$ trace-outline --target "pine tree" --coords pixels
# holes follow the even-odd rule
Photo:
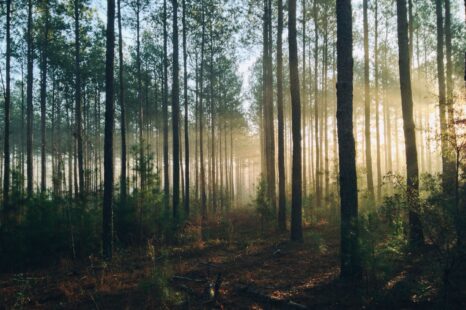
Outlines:
[[[423,234],[420,220],[417,212],[419,201],[419,177],[417,155],[415,130],[415,126],[413,118],[413,108],[409,54],[407,13],[406,4],[406,0],[397,0],[397,23],[398,35],[399,57],[399,64],[400,84],[404,130],[406,159],[407,175],[407,193],[408,203],[410,208],[409,213],[409,243],[414,246],[423,243]]]
[[[339,178],[341,217],[341,277],[345,279],[350,278],[361,278],[361,266],[358,241],[358,202],[355,154],[355,143],[353,133],[353,65],[352,48],[353,44],[352,27],[352,17],[351,0],[337,0],[336,6],[337,22],[337,116],[339,155]]]
[[[104,153],[104,186],[103,209],[103,224],[102,229],[103,255],[106,260],[111,260],[113,248],[112,244],[113,240],[113,180],[114,176],[113,153],[114,110],[114,78],[113,74],[114,66],[114,58],[115,36],[114,26],[115,16],[115,0],[107,0],[107,11],[106,48],[106,70],[105,74],[106,90],[105,132]]]
[[[288,25],[289,62],[290,80],[290,87],[292,111],[292,137],[293,141],[292,158],[292,194],[291,217],[291,240],[298,241],[302,241],[303,237],[302,228],[302,181],[301,158],[301,114],[300,93],[298,63],[297,34],[296,25],[296,0],[288,0],[288,8],[289,12]]]

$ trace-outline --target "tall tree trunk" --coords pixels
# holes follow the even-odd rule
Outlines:
[[[127,195],[127,157],[126,134],[126,107],[124,98],[125,94],[124,79],[124,67],[123,50],[122,27],[122,23],[121,0],[117,0],[118,10],[118,42],[119,64],[119,101],[121,113],[120,116],[121,138],[121,162],[120,191],[120,195],[121,205],[124,206],[126,205]]]
[[[399,57],[399,62],[400,84],[404,130],[407,176],[407,195],[409,207],[409,241],[411,245],[417,245],[423,243],[423,234],[421,224],[417,210],[419,206],[419,179],[415,131],[415,125],[413,119],[413,107],[411,83],[410,63],[409,58],[408,33],[408,28],[406,6],[406,0],[397,0],[397,19],[398,35]]]
[[[298,241],[302,241],[303,237],[302,228],[302,181],[301,158],[301,115],[300,92],[299,80],[298,61],[297,36],[296,25],[296,0],[288,0],[288,8],[289,12],[288,25],[289,62],[290,80],[290,87],[292,111],[292,137],[293,141],[292,156],[292,195],[291,218],[291,240]]]
[[[204,114],[203,98],[204,94],[203,87],[204,87],[203,80],[204,63],[205,35],[205,13],[204,2],[205,1],[201,0],[202,20],[201,50],[199,81],[199,136],[200,176],[201,205],[201,215],[203,221],[207,220],[207,203],[205,179],[204,155],[203,136],[204,126],[203,122]]]
[[[173,70],[172,93],[172,114],[173,136],[173,217],[176,222],[178,220],[180,187],[180,154],[179,147],[180,149],[179,118],[180,109],[179,104],[179,81],[178,36],[178,21],[177,17],[178,13],[178,0],[172,0],[173,12]]]
[[[303,66],[302,74],[301,93],[302,113],[303,117],[301,118],[302,122],[302,133],[303,137],[302,146],[302,157],[303,161],[302,166],[302,190],[305,197],[307,196],[307,184],[308,184],[306,171],[307,167],[307,158],[306,123],[306,100],[307,102],[306,93],[307,86],[306,83],[306,18],[307,20],[306,12],[306,0],[302,0],[302,63],[303,61],[302,68]]]
[[[185,161],[185,188],[184,207],[185,215],[189,218],[190,210],[190,165],[189,142],[189,138],[188,105],[188,90],[187,57],[187,36],[186,13],[186,0],[182,1],[183,16],[182,14],[183,34],[183,80],[184,112],[184,127]]]
[[[41,189],[41,193],[45,193],[46,189],[46,111],[47,89],[47,68],[48,48],[49,14],[48,1],[44,1],[44,13],[45,23],[43,33],[42,41],[41,62],[41,73],[40,96],[40,102],[41,124]]]
[[[144,122],[144,108],[142,94],[142,77],[141,70],[140,33],[140,22],[141,4],[140,0],[136,0],[136,52],[137,86],[138,114],[138,124],[139,144],[140,184],[140,188],[142,191],[145,190],[147,168],[145,163],[146,161],[144,151],[145,146],[143,138]]]
[[[214,37],[213,29],[212,20],[210,23],[210,65],[209,69],[210,91],[209,101],[211,118],[210,135],[211,142],[210,157],[209,166],[210,164],[209,180],[211,192],[211,206],[214,212],[218,211],[217,210],[217,191],[216,173],[215,141],[215,121],[216,113],[214,103],[214,90],[215,85],[214,64],[214,54],[213,35]]]
[[[323,115],[324,151],[324,160],[325,192],[324,196],[327,201],[329,197],[329,166],[328,127],[328,91],[327,87],[328,81],[328,20],[327,11],[324,15],[324,46],[323,69],[323,83],[324,111]]]
[[[197,201],[199,198],[199,117],[199,92],[198,63],[198,54],[196,50],[195,55],[195,168],[194,166],[195,172],[195,197]]]
[[[314,101],[314,127],[315,135],[314,133],[315,147],[315,176],[316,206],[318,209],[321,205],[321,186],[320,153],[320,144],[321,140],[319,136],[319,110],[318,89],[318,59],[319,55],[318,46],[319,37],[318,20],[318,15],[317,0],[314,0],[313,7],[314,20],[315,28],[315,35],[314,58]]]
[[[284,126],[283,103],[283,60],[282,43],[283,21],[283,5],[282,0],[278,0],[278,19],[277,42],[277,106],[278,128],[278,185],[279,189],[278,204],[278,226],[281,231],[286,231],[286,202],[285,183],[286,179],[285,170],[284,147]]]
[[[32,35],[33,31],[32,8],[33,10],[32,0],[28,0],[28,11],[27,34],[27,88],[26,92],[27,98],[26,108],[27,120],[27,124],[26,128],[27,134],[27,180],[27,195],[29,199],[32,198],[33,192],[33,39]]]
[[[25,141],[26,140],[24,127],[25,123],[24,121],[25,119],[25,102],[24,81],[25,81],[24,74],[24,62],[22,59],[20,63],[21,71],[21,80],[20,84],[21,94],[21,112],[20,116],[21,118],[21,122],[20,137],[21,141]],[[25,146],[24,142],[21,142],[20,151],[20,173],[24,178],[24,169],[25,163],[24,158],[25,150]],[[21,182],[21,195],[24,196],[24,182]]]
[[[264,79],[263,83],[264,91],[263,98],[264,120],[265,150],[266,169],[265,174],[267,182],[267,193],[269,200],[271,209],[275,211],[276,210],[275,177],[275,141],[274,137],[273,108],[273,75],[271,48],[271,37],[272,33],[271,26],[272,9],[270,0],[264,0],[264,29],[263,33],[264,37],[263,62],[263,75]]]
[[[10,207],[9,203],[10,185],[10,112],[11,98],[10,81],[11,59],[11,0],[6,0],[6,62],[6,82],[4,101],[4,160],[3,193],[3,206],[5,215],[8,216],[9,211]]]
[[[451,159],[451,149],[449,146],[447,118],[446,112],[447,108],[446,96],[444,64],[444,30],[442,8],[442,0],[436,0],[437,34],[437,73],[438,79],[439,101],[440,134],[441,138],[442,175],[442,181],[444,193],[453,194],[454,174],[454,163]]]
[[[452,38],[451,19],[450,0],[445,0],[445,40],[446,62],[446,100],[448,115],[448,123],[447,125],[448,129],[449,157],[449,171],[455,178],[455,182],[457,181],[456,174],[457,176],[456,161],[453,146],[456,146],[455,118],[454,105],[454,85],[452,76],[453,72],[452,53]]]
[[[410,65],[412,66],[413,62],[413,50],[414,44],[413,46],[414,38],[413,39],[414,31],[414,27],[413,8],[413,0],[408,0],[408,28],[409,36],[408,34],[409,44],[409,55]],[[412,67],[411,66],[411,69],[412,71]]]
[[[384,122],[384,130],[386,145],[386,152],[387,168],[386,168],[389,172],[393,172],[392,145],[392,134],[390,116],[389,106],[387,93],[386,89],[388,84],[388,57],[388,47],[387,49],[388,41],[388,17],[385,21],[385,35],[384,44],[383,65],[382,76],[383,80],[382,85],[384,90],[383,95]]]
[[[376,152],[377,177],[377,181],[376,202],[380,202],[381,200],[382,181],[381,162],[381,154],[380,147],[381,149],[380,136],[380,116],[379,110],[380,104],[379,99],[379,66],[378,35],[378,0],[375,0],[375,12],[374,21],[375,25],[374,50],[374,59],[375,81],[375,101],[376,123]]]
[[[84,179],[83,146],[82,131],[83,131],[82,124],[81,84],[81,79],[80,64],[81,60],[80,33],[80,0],[74,0],[75,38],[75,105],[76,103],[75,112],[76,122],[75,128],[75,132],[77,143],[78,174],[78,191],[80,199],[84,199],[84,188],[85,184]]]
[[[109,260],[112,258],[113,224],[112,218],[113,216],[113,180],[114,176],[113,153],[114,110],[114,78],[113,74],[114,66],[114,58],[115,36],[114,30],[115,10],[115,0],[107,0],[107,19],[106,42],[106,98],[105,125],[104,158],[104,186],[103,209],[103,224],[102,229],[103,255],[105,259]]]
[[[364,54],[364,87],[365,119],[365,147],[367,178],[367,186],[369,199],[373,204],[375,195],[374,194],[373,176],[372,167],[371,144],[371,138],[370,131],[371,133],[370,122],[370,107],[371,103],[370,92],[369,69],[369,63],[368,22],[368,0],[363,0],[363,10]]]
[[[169,204],[169,197],[170,191],[169,184],[169,169],[168,146],[168,63],[167,40],[168,36],[167,31],[167,5],[166,0],[164,0],[163,17],[163,48],[164,52],[163,67],[163,104],[162,108],[163,126],[163,157],[164,165],[163,163],[164,175],[164,211],[168,216]]]
[[[352,17],[351,0],[337,0],[336,4],[337,24],[337,116],[339,154],[341,225],[341,278],[361,278],[361,267],[358,242],[359,233],[358,230],[358,206],[355,145],[353,133],[353,65],[352,48],[353,44],[352,33]]]

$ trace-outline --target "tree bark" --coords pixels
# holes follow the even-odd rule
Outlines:
[[[27,160],[27,193],[28,199],[31,199],[33,194],[33,39],[32,34],[33,30],[32,9],[33,9],[32,0],[28,0],[28,11],[27,34],[27,90],[26,88],[27,101],[26,105],[27,123],[26,129],[27,133]]]
[[[289,12],[288,25],[289,63],[290,79],[290,87],[292,111],[292,137],[293,141],[292,154],[292,195],[291,218],[291,240],[298,241],[302,241],[303,237],[302,228],[302,181],[301,158],[301,112],[298,61],[297,36],[296,25],[296,0],[288,0],[288,8]]]
[[[321,174],[320,165],[321,167],[320,158],[320,144],[321,140],[319,136],[319,110],[318,89],[318,61],[319,53],[318,49],[319,45],[319,41],[318,16],[317,0],[314,0],[313,9],[315,28],[315,35],[314,58],[314,123],[314,127],[315,135],[314,133],[315,147],[315,176],[316,208],[319,208],[321,205]]]
[[[189,132],[188,111],[189,113],[188,104],[188,88],[187,59],[187,36],[186,13],[186,0],[182,1],[183,16],[182,14],[183,34],[183,80],[184,112],[184,127],[185,161],[185,189],[184,206],[185,216],[189,218],[190,210],[190,155],[189,136]]]
[[[397,23],[398,35],[399,57],[399,64],[400,84],[405,143],[406,162],[407,172],[407,196],[409,208],[409,241],[412,246],[418,245],[423,243],[423,232],[419,216],[417,212],[419,205],[419,179],[415,131],[415,126],[413,118],[413,107],[411,83],[410,63],[409,56],[408,29],[406,6],[406,0],[397,0]]]
[[[105,119],[104,164],[104,186],[103,209],[103,224],[102,229],[103,255],[106,260],[111,260],[113,247],[112,245],[113,237],[113,189],[114,185],[113,144],[114,118],[114,78],[113,74],[114,66],[114,58],[115,36],[114,30],[115,10],[115,0],[107,0],[107,19],[106,42],[106,70],[105,74],[106,82],[106,104]]]
[[[352,29],[352,17],[351,0],[337,0],[336,4],[337,26],[337,116],[339,155],[340,202],[341,210],[341,277],[345,279],[350,278],[361,278],[361,266],[358,242],[359,235],[358,226],[358,207],[357,184],[355,150],[355,143],[353,133],[353,65],[352,48],[353,44]]]
[[[166,0],[164,0],[163,9],[163,48],[164,52],[163,67],[163,104],[162,108],[163,126],[163,157],[164,165],[163,163],[164,175],[164,211],[168,216],[169,204],[169,197],[170,191],[169,184],[169,169],[168,146],[168,63],[167,40],[168,36],[167,31],[167,5]]]
[[[376,203],[381,201],[382,180],[381,161],[381,156],[380,129],[380,116],[379,109],[380,105],[379,88],[379,62],[378,39],[379,34],[378,31],[378,0],[375,0],[375,13],[374,20],[375,26],[374,49],[374,59],[375,81],[375,95],[376,129],[376,146],[377,148],[376,153],[377,176],[377,180]]]
[[[368,0],[363,0],[363,21],[364,43],[364,101],[365,107],[364,111],[365,113],[365,143],[366,165],[367,175],[366,173],[367,181],[367,188],[370,202],[374,202],[374,190],[373,177],[372,166],[371,143],[371,138],[370,131],[371,133],[370,122],[370,107],[371,103],[370,92],[369,69],[369,59],[368,28]]]
[[[264,0],[264,25],[263,38],[264,42],[263,53],[263,85],[264,89],[263,98],[264,125],[265,151],[266,169],[265,173],[267,184],[267,193],[271,208],[275,213],[276,207],[275,180],[275,141],[274,137],[273,108],[273,74],[271,48],[271,32],[271,19],[272,15],[271,2],[270,0]]]
[[[277,48],[277,107],[278,129],[278,185],[279,189],[278,204],[278,226],[281,231],[286,231],[286,202],[285,183],[286,179],[285,170],[284,147],[284,126],[283,103],[283,58],[282,43],[283,21],[283,4],[282,0],[278,0],[277,6],[278,12]]]
[[[178,220],[180,187],[180,154],[179,147],[180,149],[179,132],[179,114],[180,110],[179,103],[179,76],[178,29],[178,0],[172,0],[173,14],[173,70],[172,93],[172,114],[173,136],[173,217],[176,222]]]
[[[454,175],[452,168],[454,169],[453,163],[451,160],[451,153],[448,142],[448,130],[446,110],[447,106],[445,89],[444,50],[444,30],[442,8],[442,0],[435,0],[436,7],[437,27],[437,73],[438,79],[439,101],[440,136],[441,142],[442,175],[442,182],[444,193],[452,193],[454,181],[453,177]]]
[[[301,91],[302,117],[302,133],[303,137],[302,144],[302,160],[303,158],[302,167],[302,186],[303,196],[306,197],[308,193],[307,191],[308,183],[306,170],[307,168],[307,152],[306,129],[306,102],[307,100],[306,95],[307,91],[306,78],[306,17],[307,19],[306,12],[306,0],[302,0],[302,68],[303,66],[302,74]]]
[[[448,121],[447,125],[448,131],[447,133],[448,137],[449,155],[448,153],[449,161],[449,173],[454,177],[455,181],[457,180],[456,157],[454,149],[456,145],[455,119],[454,102],[454,85],[452,76],[453,72],[452,53],[452,44],[450,0],[445,0],[445,41],[446,63],[446,101],[448,116]],[[454,186],[453,189],[449,194],[454,194]]]
[[[199,85],[199,136],[200,176],[201,205],[201,215],[203,221],[207,220],[207,203],[205,179],[204,155],[203,136],[204,126],[203,122],[204,114],[203,98],[204,94],[203,87],[204,56],[205,42],[205,13],[204,2],[205,1],[201,0],[202,20],[201,50],[200,62]]]
[[[49,15],[48,0],[43,2],[44,5],[45,23],[43,32],[41,58],[41,73],[40,96],[40,102],[41,124],[40,128],[41,132],[41,193],[45,193],[46,189],[46,122],[46,111],[47,89],[47,75],[48,47]]]
[[[142,93],[142,77],[141,70],[140,33],[140,26],[141,0],[136,0],[136,57],[137,81],[137,88],[138,114],[138,124],[139,144],[140,184],[140,188],[142,191],[145,190],[147,169],[146,164],[146,160],[144,152],[144,148],[145,148],[143,136],[144,124],[144,109]],[[140,211],[142,212],[142,208]]]
[[[124,67],[123,50],[122,27],[122,23],[121,0],[117,0],[118,10],[118,42],[119,64],[119,101],[121,112],[120,116],[121,138],[121,165],[120,188],[120,198],[122,206],[126,206],[127,194],[127,157],[126,134],[126,107],[124,98],[125,94],[124,79]]]
[[[11,0],[6,0],[6,55],[6,68],[4,106],[4,167],[3,174],[3,205],[5,216],[7,216],[10,210],[9,198],[10,190],[10,116],[11,96],[10,81],[11,59]]]
[[[76,122],[75,128],[75,132],[77,143],[78,174],[78,186],[79,198],[82,199],[84,198],[84,189],[85,185],[84,178],[83,145],[82,132],[83,131],[82,120],[81,85],[81,79],[80,64],[81,60],[80,43],[80,11],[79,7],[80,5],[79,0],[74,0],[75,36],[75,105],[76,103],[75,112]]]

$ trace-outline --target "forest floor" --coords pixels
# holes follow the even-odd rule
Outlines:
[[[151,246],[121,250],[117,252],[113,261],[107,264],[93,257],[79,262],[64,260],[57,266],[26,273],[0,275],[0,309],[183,309],[299,309],[316,308],[320,309],[401,308],[405,309],[433,307],[440,293],[431,280],[420,269],[422,264],[400,264],[400,268],[395,268],[387,281],[376,281],[367,275],[361,284],[344,283],[339,280],[339,234],[338,225],[323,221],[306,226],[304,243],[288,242],[288,234],[280,234],[272,232],[260,233],[260,222],[255,215],[235,217],[226,232],[220,221],[211,225],[223,230],[223,239],[211,238],[208,242],[195,241],[188,245],[172,246],[161,251]],[[412,290],[409,283],[423,283],[424,290]]]

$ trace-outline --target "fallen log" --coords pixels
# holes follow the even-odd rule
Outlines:
[[[301,310],[304,309],[308,309],[307,306],[297,303],[291,300],[285,299],[281,299],[270,296],[261,292],[261,290],[251,285],[244,285],[238,286],[236,288],[237,293],[245,295],[249,297],[257,300],[261,303],[271,305],[277,307],[281,309],[293,309],[293,310],[297,309]]]

